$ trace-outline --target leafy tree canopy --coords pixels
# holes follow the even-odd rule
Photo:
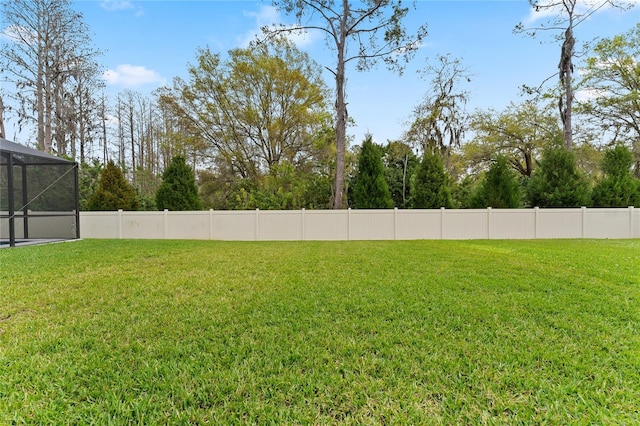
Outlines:
[[[374,144],[370,135],[369,135],[362,144],[355,181],[352,188],[353,194],[354,207],[364,209],[389,208],[393,207],[393,203],[385,177],[382,159],[382,149]]]
[[[590,205],[589,185],[586,179],[577,168],[575,154],[562,146],[545,149],[537,170],[529,182],[527,188],[528,199],[531,206],[546,207],[578,207]]]
[[[413,176],[411,182],[411,199],[410,203],[412,208],[430,209],[443,207],[448,208],[452,208],[452,199],[449,184],[449,180],[446,174],[442,160],[437,154],[428,151],[425,152],[416,172]]]
[[[619,145],[606,151],[602,164],[602,169],[604,176],[601,180],[597,182],[593,190],[593,202],[596,207],[617,207],[640,206],[640,181],[631,174],[631,167],[633,163],[633,157],[631,151],[625,146]]]
[[[195,182],[195,176],[193,170],[187,165],[184,157],[180,156],[176,156],[172,160],[170,164],[165,170],[163,174],[163,180],[156,194],[156,204],[158,209],[162,210],[166,209],[174,211],[179,211],[198,210],[202,209],[202,204],[198,195],[198,189]]]
[[[127,182],[120,168],[110,161],[101,171],[97,190],[89,200],[87,206],[89,210],[99,211],[124,210],[138,210],[139,204],[135,190],[132,185]]]
[[[499,156],[493,163],[486,174],[475,195],[473,198],[472,207],[477,208],[483,208],[487,207],[498,208],[516,208],[520,206],[521,200],[521,193],[520,186],[513,171],[511,169],[505,156]]]

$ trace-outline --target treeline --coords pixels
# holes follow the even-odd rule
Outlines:
[[[640,178],[632,172],[633,155],[625,145],[619,145],[606,149],[603,153],[598,175],[594,180],[578,168],[575,153],[565,148],[560,139],[543,150],[541,159],[531,177],[518,175],[504,155],[496,157],[485,172],[465,177],[461,182],[453,179],[439,153],[425,152],[419,159],[406,144],[395,142],[384,146],[375,145],[369,135],[358,152],[351,157],[358,160],[348,181],[348,205],[360,209],[411,208],[425,209],[450,208],[484,208],[561,207],[640,207]],[[87,210],[135,210],[142,209],[197,210],[202,208],[227,209],[326,209],[331,207],[326,198],[329,183],[319,175],[310,175],[303,179],[294,179],[286,173],[295,173],[293,167],[267,179],[273,181],[258,188],[238,188],[229,200],[234,204],[225,205],[202,183],[196,184],[195,174],[182,156],[174,158],[163,174],[163,181],[152,200],[144,203],[118,167],[112,162],[99,172],[100,180],[92,179],[85,169],[82,175],[83,193],[90,196],[81,202]]]
[[[460,61],[441,56],[429,70],[432,77],[427,95],[415,109],[410,126],[399,140],[376,146],[371,138],[347,151],[345,158],[345,207],[361,208],[516,207],[539,206],[618,206],[637,205],[637,179],[640,174],[640,123],[637,103],[640,69],[630,58],[640,53],[640,24],[631,31],[598,44],[583,70],[582,87],[608,95],[592,97],[577,104],[572,150],[563,143],[563,130],[552,95],[510,104],[503,110],[479,110],[468,114],[464,108],[468,95],[461,86],[468,76]],[[189,67],[189,80],[178,80],[146,99],[128,91],[117,100],[117,139],[115,161],[136,191],[141,209],[156,209],[155,195],[162,181],[160,173],[173,157],[182,156],[194,172],[203,209],[324,209],[333,207],[336,145],[330,110],[326,107],[328,95],[317,64],[283,39],[273,43],[230,51],[227,60],[205,49],[198,52],[196,64]],[[95,189],[100,163],[83,167],[83,192],[88,197]],[[379,153],[381,164],[374,180],[363,173],[371,167],[371,150]],[[390,195],[372,196],[386,185]],[[618,64],[607,70],[602,63]]]

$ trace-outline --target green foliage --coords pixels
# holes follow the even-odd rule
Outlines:
[[[593,190],[592,197],[594,206],[599,207],[617,207],[640,206],[640,181],[632,174],[631,169],[633,162],[633,156],[630,150],[624,145],[619,145],[606,151],[601,166],[604,176],[595,186]]]
[[[243,208],[258,208],[264,210],[286,210],[306,208],[312,209],[323,208],[328,208],[331,191],[330,180],[319,175],[301,173],[291,164],[286,162],[273,166],[271,172],[265,177],[261,186],[252,190],[245,199]]]
[[[639,421],[640,377],[638,350],[640,343],[640,240],[437,241],[241,242],[153,240],[85,240],[67,244],[34,246],[0,252],[0,425],[39,425],[202,425],[207,424],[312,425],[576,425],[635,425]]]
[[[78,172],[79,196],[79,210],[84,211],[89,210],[88,205],[89,200],[93,194],[98,190],[100,175],[102,168],[102,164],[97,160],[95,158],[91,164],[81,164]]]
[[[537,104],[532,102],[524,102],[520,104],[509,104],[502,113],[491,109],[484,111],[478,110],[472,115],[471,128],[474,133],[473,139],[464,145],[463,149],[469,168],[477,173],[493,161],[499,155],[505,156],[511,167],[522,176],[530,177],[533,172],[536,159],[541,151],[545,149],[554,138],[559,136],[561,131],[558,125],[557,111],[553,106],[541,107]]]
[[[202,210],[202,204],[198,195],[198,189],[195,182],[195,176],[193,170],[187,165],[184,156],[175,156],[163,174],[163,180],[156,194],[156,205],[159,210],[167,209],[173,211]]]
[[[409,208],[410,186],[410,179],[419,164],[419,160],[409,145],[401,142],[390,142],[384,149],[383,159],[385,176],[395,208]]]
[[[411,193],[410,204],[412,208],[427,209],[442,208],[440,207],[451,208],[453,204],[449,184],[449,180],[446,174],[442,160],[439,155],[429,152],[425,152],[416,172],[412,177],[411,182]]]
[[[257,209],[266,210],[313,209],[325,209],[330,207],[331,185],[331,180],[328,175],[308,172],[285,162],[273,166],[270,173],[258,182],[249,179],[224,181],[224,175],[218,175],[208,171],[200,171],[201,192],[206,207],[218,210],[228,210]]]
[[[578,207],[590,205],[589,185],[586,179],[577,168],[574,153],[560,146],[546,149],[543,153],[543,157],[536,171],[527,186],[528,200],[531,206],[546,207]]]
[[[606,151],[601,166],[602,172],[607,176],[620,178],[629,175],[633,162],[633,157],[631,152],[625,145],[617,145],[617,146]]]
[[[129,210],[137,210],[139,206],[139,202],[135,190],[126,180],[120,168],[111,161],[101,171],[97,190],[90,198],[87,204],[87,208],[94,211]]]
[[[473,196],[479,185],[479,180],[477,176],[473,175],[468,175],[458,182],[454,182],[451,189],[452,203],[452,208],[461,209],[472,208]]]
[[[135,173],[135,188],[138,195],[140,206],[140,210],[147,211],[154,211],[158,210],[156,203],[156,194],[162,182],[162,177],[153,173],[148,169],[138,168]]]
[[[516,208],[520,206],[521,198],[520,186],[513,171],[507,161],[506,157],[500,155],[492,164],[482,180],[478,189],[475,193],[472,200],[472,208],[484,208],[488,207],[497,208]]]
[[[359,158],[357,172],[352,187],[354,207],[362,209],[381,209],[393,207],[393,203],[385,177],[381,148],[375,145],[372,140],[371,136],[367,136],[362,145]]]
[[[305,53],[283,38],[274,38],[267,42],[254,45],[247,48],[230,50],[225,60],[207,48],[198,51],[196,64],[189,67],[189,82],[177,78],[172,89],[163,90],[160,99],[162,106],[172,111],[175,116],[190,123],[194,134],[213,148],[218,162],[222,162],[233,171],[236,177],[257,179],[269,173],[271,167],[285,161],[292,163],[311,154],[314,134],[325,125],[330,116],[326,108],[327,89],[322,79],[322,69]]]
[[[640,64],[637,60],[640,56],[640,22],[627,32],[610,38],[604,38],[598,41],[592,52],[593,56],[586,59],[585,64],[580,73],[582,79],[579,83],[579,89],[602,95],[588,97],[578,105],[578,111],[587,115],[590,121],[596,123],[605,132],[616,135],[616,139],[633,146],[637,151],[640,143]],[[636,156],[635,161],[640,161],[640,157]]]
[[[136,189],[136,193],[139,201],[139,210],[144,211],[154,211],[158,210],[155,198],[148,195],[142,194],[140,190]]]

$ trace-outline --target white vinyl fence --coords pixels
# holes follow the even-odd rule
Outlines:
[[[283,240],[401,240],[424,239],[531,239],[584,238],[607,239],[640,238],[640,209],[628,208],[584,208],[534,209],[405,210],[350,210],[237,211],[135,212],[126,211],[108,212],[80,212],[80,232],[82,238],[145,239],[183,239],[264,241]]]

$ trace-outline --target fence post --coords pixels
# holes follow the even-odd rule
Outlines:
[[[300,236],[301,241],[304,241],[305,239],[305,208],[302,208],[301,211],[301,238]]]
[[[255,241],[258,241],[259,235],[259,208],[256,208],[255,213]]]
[[[352,238],[352,232],[351,228],[352,222],[351,213],[351,209],[349,206],[348,211],[348,240],[350,241]]]
[[[167,239],[168,233],[168,209],[164,209],[163,214],[163,238],[166,239]]]
[[[440,240],[444,239],[444,219],[445,209],[446,208],[442,207],[440,209],[441,214],[440,215]]]
[[[534,239],[536,239],[538,238],[539,218],[539,207],[535,206],[534,209]]]
[[[586,230],[586,226],[587,208],[584,206],[581,207],[582,217],[582,223],[581,238],[585,239]]]
[[[214,213],[213,209],[209,209],[209,240],[213,240],[214,238],[214,228],[213,230],[214,222],[214,217],[213,213]]]
[[[628,207],[629,213],[629,238],[634,238],[634,206],[630,206]]]
[[[121,239],[123,238],[123,231],[122,216],[123,210],[121,209],[119,209],[117,213],[118,223],[117,234],[118,232],[118,238]]]
[[[397,240],[397,226],[398,208],[396,207],[394,207],[394,240]]]
[[[487,239],[491,239],[492,229],[491,230],[492,224],[492,207],[487,207]]]

